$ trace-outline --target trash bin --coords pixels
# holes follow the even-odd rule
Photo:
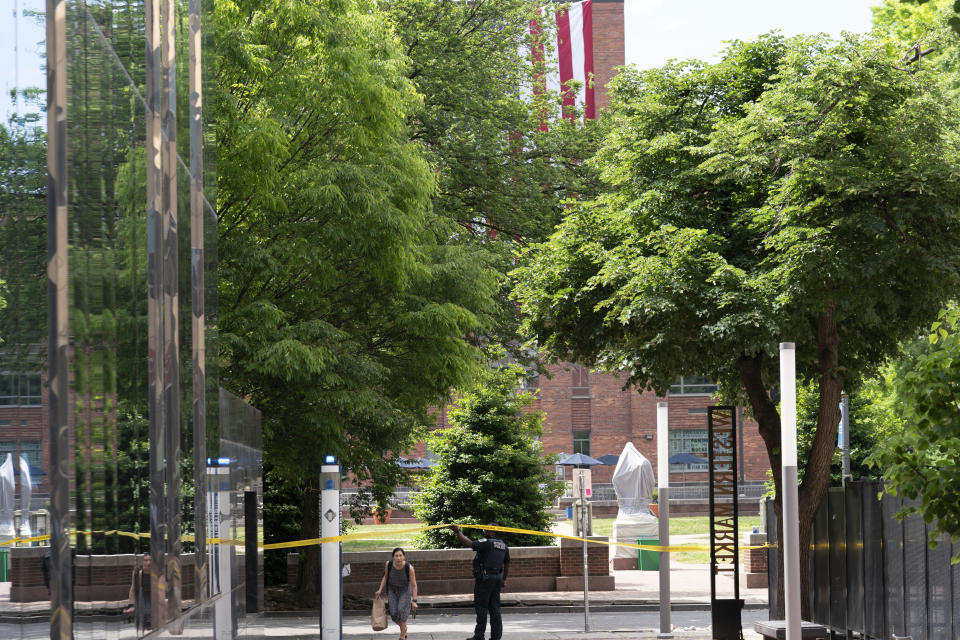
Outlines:
[[[639,570],[654,571],[659,571],[659,559],[660,551],[641,549],[638,552],[638,566]],[[636,544],[645,545],[659,545],[659,539],[638,539]]]
[[[9,549],[6,545],[0,548],[0,582],[8,582],[8,569]]]
[[[566,519],[572,519],[573,517],[573,508],[574,507],[570,506],[565,508],[565,511]]]

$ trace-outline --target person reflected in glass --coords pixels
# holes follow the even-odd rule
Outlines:
[[[392,560],[386,562],[384,575],[381,581],[380,586],[375,595],[380,598],[386,589],[387,597],[387,606],[391,619],[400,626],[400,640],[407,640],[407,620],[411,612],[415,613],[418,607],[417,600],[417,586],[415,570],[411,564],[406,561],[404,549],[398,547],[393,550]]]
[[[138,634],[151,629],[151,602],[150,598],[151,592],[150,579],[151,557],[148,553],[142,556],[135,556],[129,598],[130,605],[123,611],[124,615],[132,617],[135,621]]]

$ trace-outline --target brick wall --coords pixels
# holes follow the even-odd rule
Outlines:
[[[657,469],[656,432],[656,403],[663,400],[651,391],[638,392],[634,387],[623,389],[626,378],[625,374],[589,373],[589,399],[572,398],[573,365],[563,363],[547,366],[547,375],[541,375],[537,408],[544,413],[544,432],[542,440],[547,453],[571,453],[573,448],[572,431],[587,430],[591,431],[591,455],[619,454],[629,440]],[[668,396],[670,429],[707,429],[706,408],[716,403],[710,396]],[[745,481],[765,481],[768,465],[765,447],[753,421],[745,420],[743,432],[743,462]],[[705,472],[671,472],[671,482],[707,482],[709,475]],[[593,483],[607,483],[611,481],[614,466],[592,467]],[[586,426],[582,421],[583,415],[589,415],[590,421]],[[589,402],[589,412],[578,403]]]
[[[593,32],[594,78],[596,103],[599,108],[608,107],[607,85],[614,75],[614,68],[624,65],[624,0],[593,0]]]
[[[518,547],[510,549],[511,560],[508,578],[509,590],[513,592],[568,590],[573,583],[561,578],[583,576],[582,543],[562,539],[560,547]],[[474,552],[468,549],[407,550],[407,559],[415,567],[419,593],[425,595],[461,593],[471,593],[473,589],[472,563]],[[391,557],[391,551],[344,552],[342,562],[350,565],[350,575],[343,578],[344,594],[369,598],[376,590],[383,576],[385,564]],[[588,564],[591,586],[596,583],[597,588],[614,589],[614,583],[608,568],[608,545],[592,544],[588,548]],[[288,583],[295,584],[300,554],[291,553],[288,557]]]
[[[531,409],[541,411],[544,416],[542,443],[546,453],[573,453],[573,431],[591,431],[591,455],[595,457],[607,454],[619,455],[627,442],[632,442],[651,463],[656,474],[657,464],[656,425],[656,403],[665,400],[651,391],[638,392],[635,387],[623,388],[626,378],[624,374],[589,372],[589,387],[584,386],[582,376],[574,377],[574,365],[562,363],[546,366],[546,371],[539,378],[537,398]],[[716,403],[709,395],[668,396],[668,416],[671,429],[707,429],[706,408]],[[746,481],[765,481],[769,467],[765,446],[752,419],[745,419],[743,427],[743,458],[740,462]],[[670,483],[689,482],[708,482],[708,472],[677,472],[671,472]],[[604,465],[592,467],[592,482],[597,483],[611,483],[614,466]],[[448,406],[436,413],[436,428],[447,426],[446,413]],[[412,457],[425,455],[425,446],[420,442],[408,455]],[[574,387],[578,396],[588,393],[589,397],[574,397]]]
[[[76,556],[76,599],[80,602],[113,601],[127,602],[131,584],[134,562],[133,554]],[[11,582],[10,602],[32,602],[50,600],[42,575],[42,559],[47,547],[10,548],[9,563],[9,578]],[[194,586],[194,554],[181,554],[182,596],[183,600],[191,600],[195,597]]]

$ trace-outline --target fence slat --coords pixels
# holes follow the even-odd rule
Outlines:
[[[882,502],[884,521],[884,535],[886,587],[885,597],[887,626],[890,634],[906,635],[904,615],[904,595],[905,591],[903,563],[903,525],[894,518],[894,514],[900,509],[900,503],[899,497],[885,495]]]
[[[864,488],[847,485],[845,493],[845,509],[846,523],[845,540],[846,562],[846,616],[847,628],[854,630],[860,630],[864,628],[864,611],[865,603],[864,580],[863,515],[862,507]]]

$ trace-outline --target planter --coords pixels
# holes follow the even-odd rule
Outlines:
[[[657,503],[650,503],[649,507],[654,516],[659,517],[659,508]]]
[[[382,516],[378,513],[374,511],[374,520],[375,524],[387,524],[389,523],[392,510],[389,509],[383,512]]]

